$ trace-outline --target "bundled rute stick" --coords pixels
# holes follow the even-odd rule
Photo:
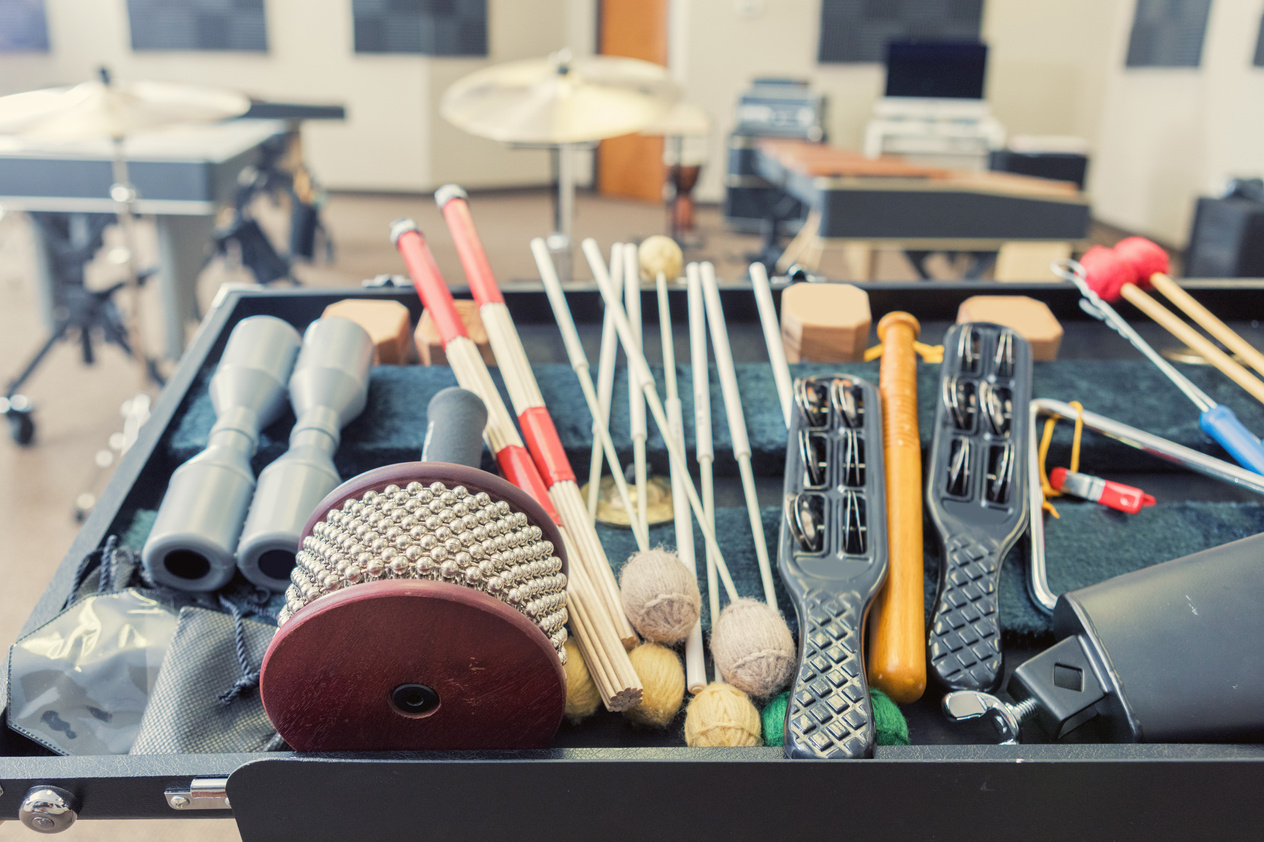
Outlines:
[[[530,492],[559,524],[564,523],[554,508],[546,486],[527,451],[477,349],[454,306],[453,300],[422,234],[411,220],[401,220],[392,225],[392,238],[402,256],[422,302],[431,313],[440,334],[451,367],[460,385],[481,397],[489,409],[485,437],[507,479]],[[639,704],[643,689],[599,589],[587,572],[582,551],[564,526],[560,530],[571,569],[568,589],[571,618],[581,653],[607,708],[615,712]]]

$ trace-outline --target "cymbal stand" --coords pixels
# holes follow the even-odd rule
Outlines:
[[[569,280],[573,279],[573,223],[575,212],[575,151],[582,144],[572,143],[562,143],[557,145],[558,195],[554,210],[554,232],[546,238],[546,244],[553,258],[560,277]]]

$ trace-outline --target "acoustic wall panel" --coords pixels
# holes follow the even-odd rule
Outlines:
[[[487,0],[352,0],[355,53],[399,53],[444,56],[486,55],[488,51],[487,40]]]
[[[49,52],[49,41],[47,23],[43,0],[0,0],[0,52]]]
[[[924,40],[949,41],[976,41],[980,39],[983,0],[822,0],[821,22],[818,60],[822,63],[884,63],[886,56],[886,44],[891,41]]]
[[[1200,65],[1211,0],[1137,0],[1125,65],[1129,67],[1196,67]]]
[[[222,51],[267,52],[267,39],[264,0],[127,0],[132,46],[134,51]]]

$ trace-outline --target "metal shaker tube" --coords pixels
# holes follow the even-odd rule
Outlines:
[[[795,605],[800,631],[799,671],[791,691],[786,719],[785,752],[791,758],[852,758],[873,756],[875,732],[863,659],[862,632],[869,605],[885,578],[887,565],[885,472],[883,462],[882,415],[878,390],[867,381],[843,375],[797,380],[789,436],[784,487],[784,514],[779,537],[778,569]]]

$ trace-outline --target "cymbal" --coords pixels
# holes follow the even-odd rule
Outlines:
[[[573,59],[566,50],[546,58],[508,63],[480,70],[455,82],[444,94],[440,113],[456,126],[472,134],[504,142],[551,144],[587,142],[634,133],[669,113],[682,93],[663,67],[635,59],[601,56]]]
[[[242,94],[213,88],[158,82],[112,82],[90,81],[73,87],[46,89],[0,97],[0,133],[19,134],[53,140],[73,140],[89,138],[122,138],[137,132],[199,122],[214,122],[242,115],[250,108],[250,100]]]

